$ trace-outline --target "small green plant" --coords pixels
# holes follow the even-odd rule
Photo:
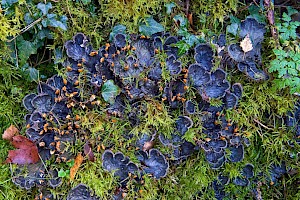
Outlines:
[[[281,89],[288,87],[290,87],[290,92],[293,93],[299,93],[300,89],[300,80],[299,75],[300,73],[299,68],[300,56],[300,52],[296,52],[292,50],[286,51],[288,50],[282,49],[274,49],[273,51],[276,56],[276,59],[272,60],[270,64],[271,64],[270,68],[269,69],[270,72],[277,72],[277,77],[274,81],[277,87]]]
[[[276,25],[279,32],[280,38],[280,42],[283,42],[287,40],[295,40],[297,37],[296,30],[299,25],[300,27],[300,22],[298,21],[292,21],[292,20],[291,16],[296,13],[298,12],[298,11],[289,7],[287,9],[288,12],[287,13],[283,13],[282,18],[283,22]]]
[[[69,178],[70,176],[70,169],[66,169],[66,170],[63,168],[61,168],[58,172],[58,177],[65,178]],[[66,163],[66,167],[70,168],[73,167],[74,163],[74,160],[72,160]]]
[[[177,33],[178,35],[183,37],[183,39],[174,45],[177,47],[178,47],[178,53],[180,56],[186,53],[190,49],[194,46],[200,43],[200,37],[193,34],[191,34],[188,30],[188,28],[189,24],[187,18],[186,18],[181,15],[177,15],[173,18],[179,25]],[[204,42],[204,40],[201,40],[201,42]]]
[[[276,77],[274,81],[275,87],[279,89],[288,88],[290,89],[290,93],[300,93],[300,77],[299,79],[300,72],[299,68],[300,58],[300,53],[298,45],[296,40],[297,36],[296,31],[297,27],[300,26],[300,22],[296,21],[292,21],[291,16],[298,11],[293,9],[288,8],[288,12],[283,14],[282,21],[284,22],[277,24],[279,34],[279,38],[280,46],[273,50],[275,57],[275,59],[271,61],[270,65],[269,72],[277,72]]]

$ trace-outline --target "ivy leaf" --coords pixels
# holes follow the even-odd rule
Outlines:
[[[30,13],[26,13],[24,16],[24,19],[27,25],[33,22],[34,20],[31,16],[31,14]]]
[[[183,17],[185,16],[179,15],[175,15],[177,16],[174,16],[173,20],[176,20],[174,21],[179,22],[180,27],[187,27],[188,26],[188,22],[187,18]]]
[[[47,4],[41,3],[38,4],[37,7],[39,9],[42,11],[43,15],[47,15],[49,10],[52,8],[52,5],[49,1]]]
[[[110,80],[106,81],[103,85],[101,90],[103,99],[107,102],[111,104],[113,104],[117,95],[121,92],[120,91],[119,87],[114,84],[113,80]]]
[[[91,0],[81,0],[84,5],[87,5],[91,3]]]
[[[30,56],[30,55],[35,54],[37,53],[37,49],[36,45],[32,42],[25,40],[24,40],[22,36],[19,36],[17,40],[18,58],[21,66],[24,65]]]
[[[18,2],[18,0],[2,0],[1,5],[5,8],[12,6],[14,3]]]
[[[165,5],[166,9],[166,13],[169,14],[171,14],[172,10],[176,5],[174,2],[169,2],[171,3],[168,3]]]
[[[191,47],[194,46],[194,45],[199,43],[199,39],[194,35],[193,34],[189,34],[189,36],[188,37],[184,39],[187,44]]]
[[[144,35],[146,36],[150,36],[156,33],[162,32],[164,31],[164,27],[159,23],[154,20],[153,17],[150,17],[145,19],[145,23],[143,23],[143,24],[139,26],[139,32]]]
[[[232,24],[227,26],[226,29],[227,33],[231,33],[232,35],[236,36],[238,32],[239,24],[235,23]]]
[[[265,24],[266,22],[266,18],[262,12],[261,13],[261,8],[252,4],[248,9],[248,10],[250,14],[250,16],[247,16],[255,19],[260,23],[264,23]]]
[[[62,16],[59,21],[58,19],[57,21],[57,15],[55,14],[47,14],[47,18],[43,19],[42,21],[42,25],[45,27],[51,26],[52,27],[61,28],[61,29],[66,31],[67,29],[67,25],[66,20],[67,22],[67,18],[66,16]]]
[[[112,32],[111,32],[109,37],[110,41],[113,41],[115,35],[121,33],[125,34],[126,27],[123,25],[117,25],[113,27]]]
[[[31,81],[35,81],[36,83],[39,79],[39,71],[36,69],[32,67],[30,67],[28,68],[28,72],[30,80]]]

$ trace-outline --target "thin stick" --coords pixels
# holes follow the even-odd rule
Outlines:
[[[253,119],[254,123],[255,122],[264,128],[268,130],[272,130],[272,128],[270,128],[260,122],[256,119]]]
[[[21,29],[20,33],[13,38],[7,41],[10,42],[17,38],[17,37],[31,28],[42,20],[42,18],[40,18],[36,20],[27,26],[25,28]]]

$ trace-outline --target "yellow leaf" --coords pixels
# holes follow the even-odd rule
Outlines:
[[[243,51],[246,53],[252,50],[253,48],[253,46],[251,40],[249,36],[249,35],[248,33],[242,41],[241,41],[240,45]]]
[[[70,180],[74,180],[76,174],[84,159],[84,158],[81,154],[80,152],[76,157],[74,164],[70,170]]]

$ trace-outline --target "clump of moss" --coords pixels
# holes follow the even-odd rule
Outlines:
[[[237,12],[238,5],[238,1],[236,0],[231,0],[227,1],[221,0],[215,0],[209,1],[202,0],[198,1],[191,1],[191,13],[196,13],[196,18],[200,21],[196,21],[195,25],[196,25],[201,29],[205,29],[216,30],[216,29],[219,25],[224,23],[225,19],[229,17],[230,14],[233,14]]]

